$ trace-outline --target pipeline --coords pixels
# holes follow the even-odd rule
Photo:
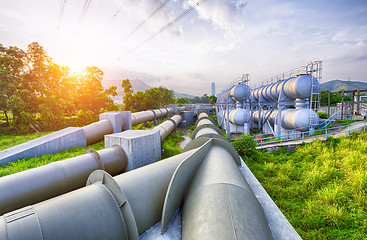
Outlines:
[[[194,140],[186,146],[183,153],[129,172],[113,177],[101,170],[95,171],[89,176],[86,187],[74,191],[43,202],[8,213],[0,217],[0,239],[8,240],[23,239],[138,239],[138,236],[162,219],[162,229],[165,229],[179,206],[183,203],[183,214],[182,239],[272,239],[268,225],[262,209],[238,168],[241,160],[237,153],[213,123],[209,119],[208,115],[200,114],[196,126]]]
[[[163,108],[155,110],[150,110],[133,113],[131,115],[132,120],[132,124],[133,126],[135,125],[149,121],[152,121],[160,117],[167,115],[170,111],[170,110],[166,108]]]
[[[185,160],[201,158],[206,153],[207,145],[202,146],[172,157],[120,175],[113,178],[104,171],[98,170],[92,173],[88,180],[88,186],[43,202],[14,211],[0,217],[0,239],[8,240],[23,239],[138,239],[138,236],[161,219],[164,198],[172,175],[179,164]]]
[[[159,130],[160,132],[161,142],[174,130],[182,120],[182,118],[180,115],[176,115],[165,121],[159,125],[153,128],[153,130]]]
[[[0,178],[0,215],[22,207],[40,202],[71,191],[85,186],[88,177],[94,170],[103,169],[113,176],[121,173],[127,168],[127,158],[122,148],[118,146],[98,151],[90,149],[83,155],[61,161],[55,162],[39,167],[6,176]]]
[[[239,170],[240,160],[238,155],[230,144],[219,135],[211,135],[212,145],[196,170],[195,174],[192,179],[185,198],[183,202],[182,224],[182,239],[272,239],[272,235],[263,210],[245,179]],[[200,135],[196,134],[193,141],[187,145],[187,150],[206,140],[210,140],[209,135]],[[200,131],[206,129],[216,129],[215,125],[199,124],[203,120],[199,119],[196,125],[207,126]]]

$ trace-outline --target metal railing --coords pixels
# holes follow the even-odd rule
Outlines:
[[[316,138],[320,138],[324,137],[326,138],[333,135],[340,134],[346,134],[350,137],[350,133],[358,130],[363,129],[363,132],[366,132],[366,120],[362,121],[356,122],[346,126],[342,126],[329,128],[325,127],[324,128],[311,131],[303,132],[295,132],[283,135],[263,138],[259,138],[259,137],[254,139],[257,145],[261,147],[261,148],[266,145],[271,144],[278,143],[282,146],[283,142],[286,142],[298,140],[303,140],[300,142],[304,143],[305,139]],[[363,125],[359,127],[353,128],[353,125],[356,125],[360,123],[363,123]],[[339,131],[342,130],[343,128],[343,131]]]

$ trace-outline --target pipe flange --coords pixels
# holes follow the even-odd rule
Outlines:
[[[100,167],[100,169],[105,170],[103,161],[102,160],[98,152],[95,150],[91,148],[90,148],[86,150],[84,154],[91,154],[97,161]]]
[[[204,128],[211,128],[215,130],[219,135],[223,136],[223,134],[221,130],[216,126],[211,124],[205,124],[201,125],[199,127],[195,128],[196,129],[192,132],[191,139],[195,139],[197,132]]]
[[[153,112],[154,116],[153,120],[156,120],[156,112],[155,114],[154,110],[146,110],[149,111]]]
[[[176,123],[173,119],[170,118],[166,120],[163,122],[167,121],[171,121],[174,125],[174,129],[176,129],[178,125]]]
[[[130,205],[125,195],[121,189],[118,184],[112,176],[106,172],[102,170],[97,170],[92,172],[88,178],[86,185],[99,184],[104,185],[111,194],[115,200],[120,211],[122,219],[125,224],[125,228],[127,233],[127,239],[138,240],[139,236],[137,227],[134,215]]]

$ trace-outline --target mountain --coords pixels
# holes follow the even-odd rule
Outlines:
[[[182,93],[174,92],[176,99],[179,98],[193,98],[196,96],[187,94]]]
[[[321,83],[320,86],[321,90],[335,92],[337,92],[343,89],[346,91],[358,89],[362,90],[366,90],[367,88],[367,82],[353,81],[333,80],[323,83]]]
[[[116,86],[117,88],[117,94],[120,95],[124,95],[123,88],[121,87],[122,81],[123,80],[102,80],[102,85],[104,89],[108,88],[112,86]],[[146,84],[146,83],[139,79],[134,79],[136,80],[130,80],[131,86],[132,84],[133,92],[135,93],[139,91],[143,92],[147,89],[153,88],[152,87]]]
[[[112,86],[116,86],[117,88],[117,94],[120,95],[124,95],[123,89],[121,86],[122,80],[102,80],[102,85],[104,89],[108,88]],[[136,80],[130,80],[133,90],[133,93],[135,93],[139,91],[143,92],[147,89],[153,88],[152,87],[148,85],[143,81],[139,79],[134,79]],[[187,98],[194,98],[195,96],[183,93],[174,92],[175,97],[178,98],[186,97]]]

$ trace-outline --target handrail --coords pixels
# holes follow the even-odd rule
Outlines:
[[[356,123],[361,123],[359,122],[351,123],[350,125],[337,127],[321,129],[319,129],[311,131],[304,132],[300,132],[278,136],[264,138],[260,138],[254,139],[257,145],[261,147],[261,148],[265,145],[272,144],[280,142],[282,147],[283,142],[293,141],[302,139],[302,143],[304,143],[307,138],[323,137],[324,135],[327,139],[327,137],[332,135],[339,134],[347,133],[349,137],[351,131],[355,131],[363,128],[363,132],[366,132],[367,120],[362,121],[364,122],[363,126],[351,129],[351,125],[356,125]],[[332,133],[327,133],[333,130],[339,130],[343,128],[347,128],[347,131],[338,132]],[[324,134],[314,135],[315,132],[325,131],[324,132]],[[270,141],[273,140],[275,141]]]

